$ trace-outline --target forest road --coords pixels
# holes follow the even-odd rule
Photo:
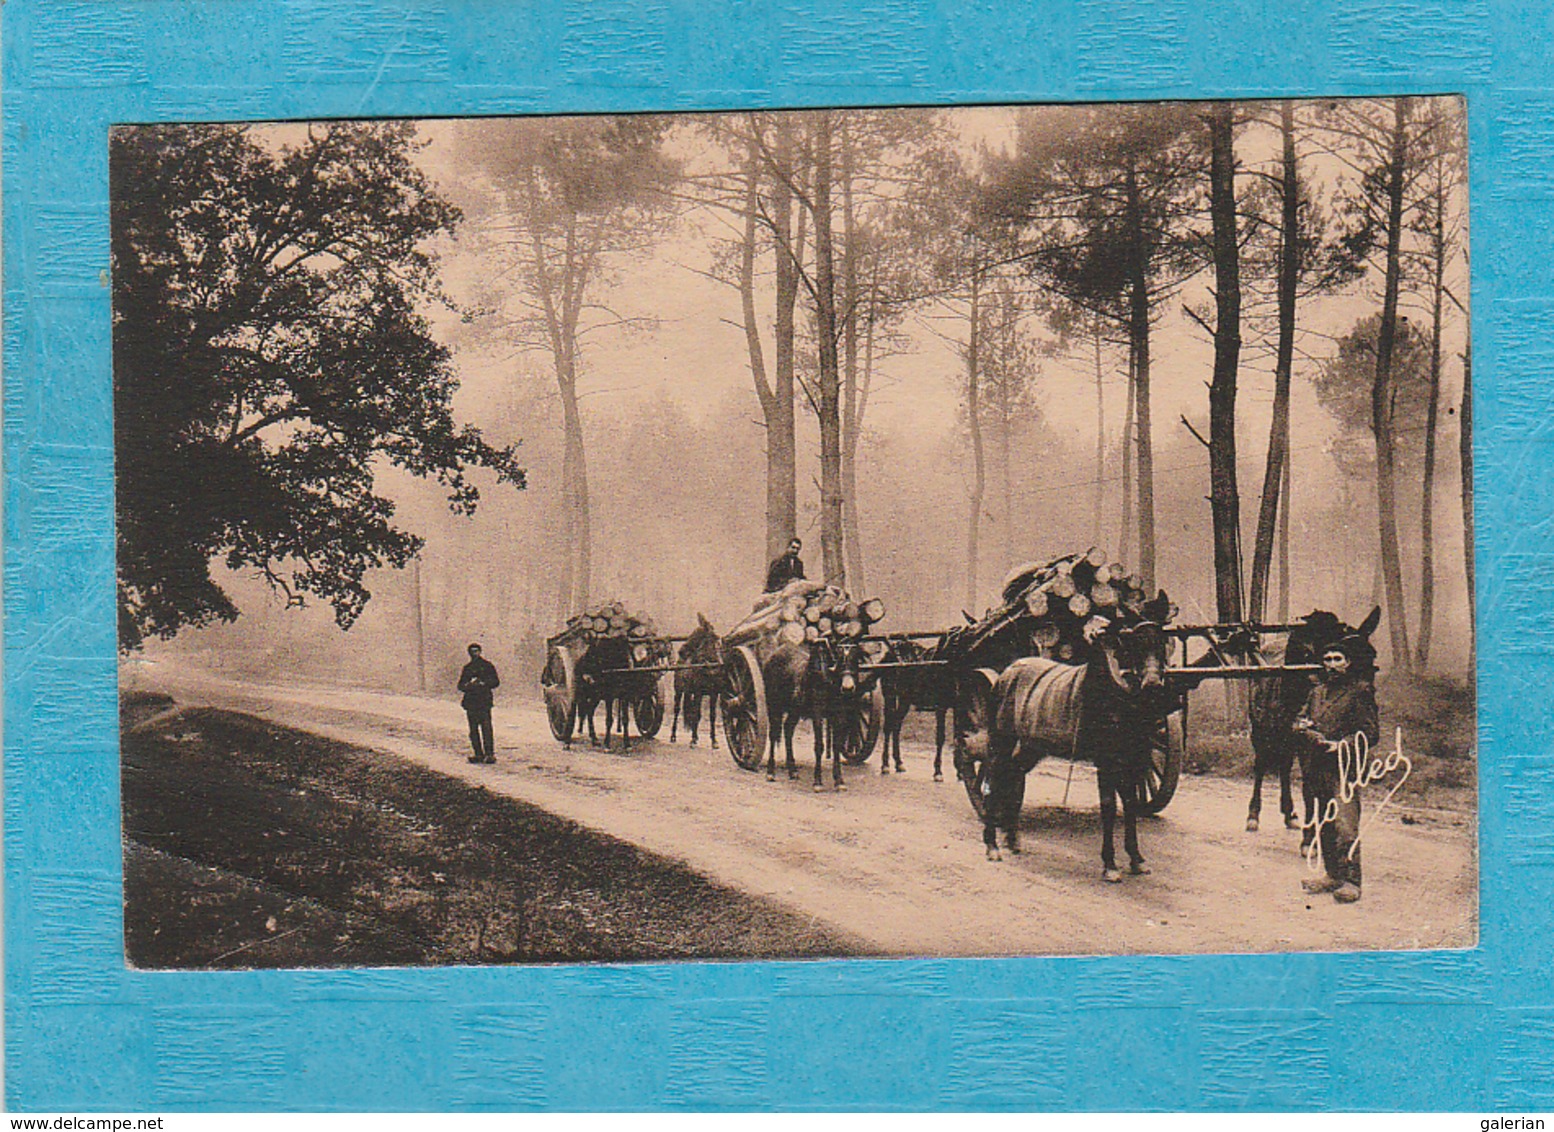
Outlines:
[[[494,715],[498,764],[470,765],[465,717],[455,699],[386,694],[328,687],[248,683],[165,663],[130,662],[120,679],[123,690],[166,691],[182,706],[211,705],[391,754],[515,798],[679,861],[710,878],[832,924],[891,956],[975,956],[1399,949],[1473,946],[1477,935],[1477,872],[1473,815],[1378,806],[1375,786],[1365,794],[1364,899],[1351,907],[1303,894],[1299,832],[1285,830],[1266,792],[1262,833],[1243,831],[1249,783],[1187,776],[1163,815],[1140,823],[1141,846],[1153,873],[1112,885],[1100,880],[1100,824],[1092,768],[1043,762],[1030,777],[1022,826],[1024,854],[986,861],[980,827],[946,757],[946,782],[932,782],[932,747],[905,744],[906,773],[881,776],[877,755],[868,767],[846,768],[846,791],[812,792],[813,754],[803,727],[794,748],[802,768],[798,782],[741,771],[723,748],[667,742],[668,720],[657,740],[606,752],[581,742],[568,751],[552,738],[540,707],[499,703]]]

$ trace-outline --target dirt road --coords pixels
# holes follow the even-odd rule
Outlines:
[[[540,707],[499,706],[494,714],[498,764],[469,765],[464,715],[454,700],[318,687],[245,683],[161,664],[138,663],[121,676],[125,690],[167,691],[181,703],[222,707],[398,755],[683,861],[705,876],[778,901],[896,955],[967,956],[1471,947],[1476,939],[1476,858],[1472,816],[1366,803],[1364,900],[1351,908],[1303,895],[1299,833],[1284,830],[1275,813],[1259,835],[1244,833],[1246,785],[1208,777],[1186,777],[1165,814],[1142,824],[1139,838],[1154,873],[1111,886],[1100,882],[1099,827],[1093,771],[1064,763],[1042,764],[1029,781],[1023,825],[1024,854],[986,862],[978,825],[958,782],[931,782],[931,749],[907,744],[907,773],[882,777],[876,764],[851,770],[846,792],[812,793],[808,771],[795,783],[740,771],[724,750],[667,743],[668,723],[657,741],[606,752],[581,744],[566,752],[551,736]]]

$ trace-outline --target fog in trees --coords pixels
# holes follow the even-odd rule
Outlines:
[[[1181,103],[1027,110],[1021,117],[1018,145],[992,187],[985,209],[1012,226],[1021,246],[1021,260],[1036,283],[1127,330],[1132,445],[1137,471],[1138,567],[1148,590],[1156,584],[1155,428],[1152,393],[1153,335],[1162,307],[1205,263],[1205,247],[1196,226],[1201,214],[1207,150],[1193,109]]]
[[[803,539],[811,576],[831,573],[887,605],[886,630],[935,629],[982,611],[1011,565],[1099,543],[1170,590],[1186,621],[1212,621],[1227,605],[1217,585],[1210,458],[1183,422],[1209,422],[1215,378],[1215,235],[1223,259],[1235,238],[1241,298],[1233,399],[1221,404],[1222,479],[1259,498],[1223,532],[1253,566],[1235,584],[1266,607],[1277,560],[1274,517],[1287,525],[1289,612],[1325,607],[1355,621],[1381,592],[1430,635],[1387,663],[1461,677],[1469,671],[1465,484],[1466,200],[1458,153],[1431,144],[1463,134],[1460,102],[1414,98],[1404,113],[1403,197],[1394,211],[1387,178],[1398,105],[1238,104],[1217,149],[1203,107],[1046,108],[428,122],[402,127],[414,174],[461,219],[414,234],[434,273],[406,301],[445,361],[449,430],[479,429],[459,472],[481,497],[472,515],[449,511],[447,488],[382,455],[369,459],[371,493],[393,504],[395,525],[422,544],[365,570],[352,629],[342,633],[326,601],[299,608],[248,562],[214,559],[209,571],[240,617],[145,646],[143,658],[199,655],[211,664],[401,690],[451,685],[467,643],[480,640],[517,696],[539,671],[544,641],[581,600],[615,598],[682,633],[704,612],[721,630],[750,610],[774,548],[790,530]],[[260,150],[279,156],[289,135],[253,133]],[[526,491],[498,483],[498,470],[522,465]]]

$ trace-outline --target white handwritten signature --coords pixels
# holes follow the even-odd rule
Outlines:
[[[1302,847],[1308,869],[1318,871],[1321,867],[1320,844],[1323,827],[1337,820],[1340,803],[1349,803],[1363,786],[1382,780],[1400,767],[1402,772],[1368,817],[1362,820],[1347,856],[1352,858],[1368,831],[1410,776],[1413,761],[1404,753],[1402,728],[1395,729],[1394,748],[1384,756],[1371,753],[1368,737],[1363,732],[1337,743],[1339,777],[1338,796],[1328,799],[1311,826],[1312,840]]]

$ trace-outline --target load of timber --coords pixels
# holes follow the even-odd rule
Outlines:
[[[658,630],[650,617],[634,615],[619,601],[601,603],[588,610],[568,618],[565,629],[551,640],[552,644],[587,644],[597,640],[626,638],[645,642],[656,637]]]
[[[975,665],[987,663],[1018,632],[1036,655],[1067,662],[1083,655],[1085,626],[1095,621],[1136,620],[1141,617],[1146,598],[1143,578],[1096,547],[1082,552],[1067,554],[1043,563],[1030,562],[1015,568],[1006,577],[1001,590],[1001,604],[975,622],[952,630],[938,651],[940,658]]]
[[[885,616],[885,606],[877,597],[858,603],[839,587],[816,581],[799,579],[791,582],[780,591],[764,595],[749,616],[730,629],[724,640],[729,645],[751,644],[763,649],[783,644],[799,646],[825,639],[859,639],[867,634],[870,627]]]

